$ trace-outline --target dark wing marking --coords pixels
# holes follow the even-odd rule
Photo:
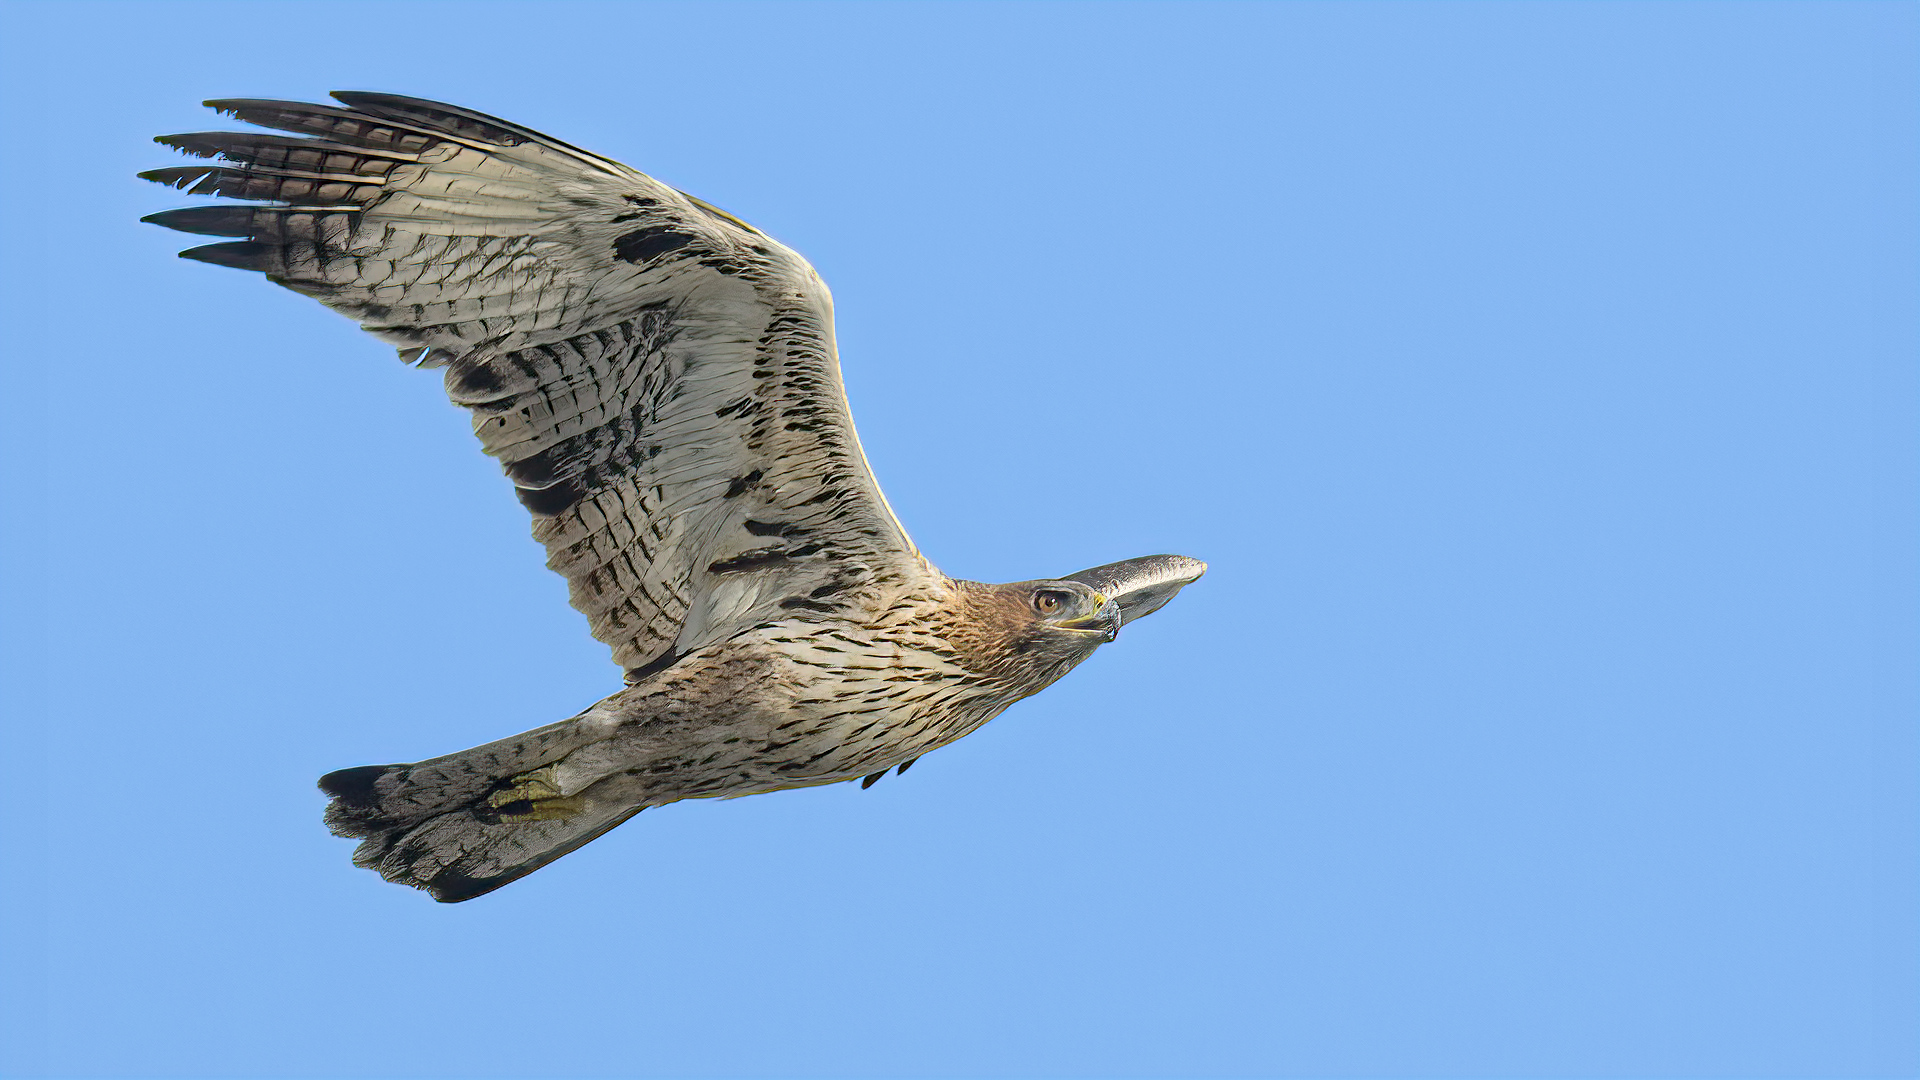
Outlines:
[[[214,162],[141,174],[191,192],[252,201],[169,211],[146,219],[181,231],[236,239],[182,251],[183,257],[257,271],[358,321],[422,366],[442,367],[451,399],[469,409],[484,449],[502,463],[573,600],[620,664],[640,674],[759,622],[884,605],[895,590],[930,573],[888,508],[862,456],[839,381],[829,293],[802,258],[731,216],[626,167],[510,123],[453,106],[381,94],[338,92],[342,107],[259,100],[208,101],[237,119],[303,136],[205,132],[157,140]]]

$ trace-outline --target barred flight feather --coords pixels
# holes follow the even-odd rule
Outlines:
[[[552,138],[470,110],[379,94],[340,92],[345,108],[243,98],[207,102],[238,119],[306,137],[220,132],[164,136],[156,141],[223,164],[158,170],[142,175],[189,191],[268,203],[167,210],[144,220],[190,233],[242,239],[190,249],[184,257],[261,272],[350,316],[425,366],[444,366],[449,397],[474,410],[474,431],[520,490],[554,568],[569,579],[572,598],[623,667],[637,668],[670,651],[687,652],[757,620],[790,617],[780,600],[846,577],[845,564],[866,568],[869,588],[905,585],[928,572],[874,484],[845,408],[832,344],[830,295],[802,258],[734,219],[642,174]],[[729,586],[725,618],[701,609],[717,586],[709,567],[759,544],[744,522],[777,519],[813,546],[745,596]],[[750,473],[760,477],[748,490],[717,498]]]

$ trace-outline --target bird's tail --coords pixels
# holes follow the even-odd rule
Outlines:
[[[324,820],[335,835],[363,839],[354,856],[355,865],[375,870],[388,880],[425,890],[442,903],[467,900],[503,886],[588,843],[636,813],[643,805],[616,777],[563,796],[551,766],[594,739],[576,718],[454,754],[417,763],[349,768],[322,776],[318,786],[332,798]]]

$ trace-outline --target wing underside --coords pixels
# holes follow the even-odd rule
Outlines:
[[[377,94],[336,93],[342,107],[256,100],[208,102],[238,119],[299,136],[218,132],[160,137],[159,141],[212,162],[141,174],[193,193],[242,200],[161,213],[147,219],[185,232],[234,238],[182,252],[185,257],[259,272],[356,320],[421,366],[443,368],[449,397],[469,409],[484,449],[500,461],[578,607],[623,667],[642,672],[759,622],[873,608],[930,573],[889,511],[858,445],[839,378],[829,293],[800,257],[732,217],[624,166],[492,117],[433,102]]]

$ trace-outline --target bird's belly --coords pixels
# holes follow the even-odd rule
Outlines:
[[[711,793],[731,796],[856,779],[910,761],[973,730],[1000,710],[970,709],[962,695],[931,694],[894,696],[884,692],[876,694],[845,694],[825,701],[803,698],[769,714],[764,738],[756,741],[752,752],[735,760],[724,776],[724,789]]]
[[[970,732],[1004,709],[1006,702],[979,678],[942,660],[897,648],[871,649],[856,655],[797,652],[788,641],[781,650],[766,652],[753,679],[736,682],[731,695],[696,706],[668,685],[622,707],[634,720],[624,747],[607,746],[598,756],[610,766],[618,759],[628,774],[646,776],[649,805],[689,798],[728,797],[856,779],[906,762]],[[670,706],[679,718],[666,726],[643,714]]]
[[[964,736],[1005,709],[975,675],[913,658],[880,656],[828,667],[781,657],[778,670],[758,686],[730,731],[709,727],[697,747],[676,756],[671,784],[660,784],[660,795],[675,798],[727,798],[849,780],[888,769]]]

